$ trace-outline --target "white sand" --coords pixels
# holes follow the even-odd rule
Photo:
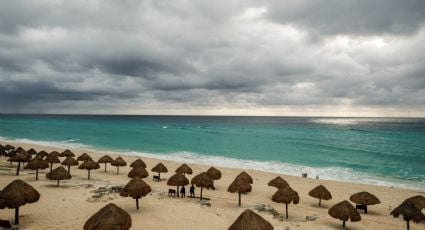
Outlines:
[[[251,208],[257,204],[264,204],[273,206],[279,213],[284,214],[284,205],[272,202],[271,197],[277,189],[267,186],[268,181],[279,175],[254,170],[245,170],[254,178],[253,191],[242,197],[242,207],[237,206],[237,194],[227,193],[227,187],[242,170],[216,167],[223,173],[223,178],[215,182],[216,190],[204,190],[204,196],[210,198],[211,207],[201,206],[198,199],[184,198],[171,198],[166,195],[168,188],[165,180],[158,182],[153,182],[150,169],[160,161],[156,159],[143,158],[150,174],[145,180],[152,188],[152,193],[141,199],[140,210],[136,210],[135,199],[121,197],[117,194],[105,196],[97,201],[89,201],[94,194],[90,192],[96,188],[104,186],[124,185],[130,180],[127,176],[130,166],[120,168],[120,174],[116,176],[116,168],[108,165],[108,171],[104,173],[102,163],[100,169],[91,173],[91,180],[87,180],[87,170],[80,170],[75,167],[71,168],[72,179],[68,181],[62,181],[60,187],[56,188],[56,181],[50,181],[45,178],[45,174],[49,169],[42,170],[37,181],[35,179],[35,171],[23,170],[19,176],[15,176],[16,168],[11,168],[5,157],[0,157],[0,189],[12,181],[19,178],[30,184],[42,194],[38,202],[21,207],[20,212],[21,229],[82,229],[85,222],[90,216],[109,202],[113,202],[128,212],[132,218],[132,229],[158,229],[162,230],[191,229],[227,229],[244,209]],[[289,219],[282,221],[268,213],[260,212],[259,214],[271,223],[275,229],[340,229],[342,225],[341,221],[331,218],[327,212],[332,205],[343,200],[348,200],[350,195],[362,191],[367,191],[373,193],[381,200],[381,204],[369,207],[369,214],[361,214],[362,220],[358,222],[347,222],[347,228],[352,229],[405,229],[405,223],[401,218],[397,219],[389,215],[390,211],[406,198],[412,196],[425,193],[412,190],[360,184],[311,179],[304,179],[297,177],[280,175],[287,180],[291,187],[299,193],[300,203],[296,205],[290,204],[289,209]],[[329,201],[323,201],[321,208],[317,207],[318,200],[308,196],[308,191],[320,184],[325,185],[332,193],[333,199]],[[62,151],[62,149],[19,143],[10,143],[15,146],[21,146],[25,149],[34,148],[38,151],[43,150],[49,152],[54,150]],[[170,172],[161,175],[163,179],[168,179],[181,162],[162,161]],[[0,210],[0,219],[14,219],[14,210],[10,209]],[[188,176],[189,180],[195,175],[208,169],[207,166],[189,164],[195,173]],[[425,223],[411,225],[411,229],[425,229]],[[95,160],[104,155],[100,153],[87,152]],[[318,216],[316,221],[305,221],[306,216]],[[128,165],[137,158],[124,156]],[[71,149],[78,156],[86,151],[79,149]],[[94,185],[94,188],[85,188],[89,184]],[[196,188],[196,195],[199,195],[200,188]],[[186,193],[189,194],[189,187],[186,187]]]

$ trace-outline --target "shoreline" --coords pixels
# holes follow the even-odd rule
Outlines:
[[[161,162],[165,164],[169,172],[160,175],[164,179],[168,179],[182,162],[171,161],[145,157],[139,157],[116,154],[110,154],[111,157],[121,156],[126,160],[128,165],[137,158],[142,158],[148,166],[149,177],[144,179],[152,188],[152,193],[141,199],[141,209],[137,211],[133,199],[121,197],[115,193],[99,200],[93,201],[91,191],[97,188],[107,186],[125,185],[129,180],[127,176],[129,166],[120,168],[120,174],[116,176],[116,168],[109,165],[106,173],[103,172],[103,164],[99,170],[92,171],[92,180],[87,180],[87,171],[71,168],[72,180],[62,181],[59,188],[55,188],[55,182],[46,180],[44,175],[49,169],[41,171],[40,180],[35,181],[33,171],[23,170],[20,176],[14,176],[14,171],[0,171],[0,189],[15,179],[21,179],[29,183],[43,195],[37,203],[25,205],[21,210],[21,229],[81,229],[87,219],[100,208],[111,202],[115,203],[132,215],[133,225],[132,229],[227,229],[242,211],[260,204],[269,205],[283,215],[284,205],[271,202],[271,197],[277,189],[267,186],[267,182],[279,175],[283,177],[300,196],[300,203],[296,205],[290,204],[288,220],[275,219],[271,214],[263,212],[256,212],[271,223],[277,229],[338,229],[342,227],[339,220],[331,218],[327,212],[329,207],[343,200],[347,200],[351,194],[362,191],[368,191],[376,195],[382,201],[380,205],[370,206],[368,215],[361,214],[363,219],[359,222],[347,222],[348,228],[353,229],[405,229],[405,222],[400,218],[394,218],[389,215],[390,211],[408,197],[416,195],[425,195],[423,192],[407,189],[324,180],[291,176],[254,170],[244,170],[254,178],[253,191],[242,197],[242,207],[237,207],[237,195],[227,192],[227,188],[236,175],[240,173],[241,169],[217,167],[222,173],[223,177],[215,182],[216,190],[205,190],[203,194],[211,199],[211,207],[202,206],[197,199],[170,198],[165,194],[169,187],[164,180],[160,182],[153,182],[151,169],[156,163]],[[325,201],[322,208],[317,208],[317,200],[307,195],[308,191],[320,184],[325,185],[331,192],[334,198],[329,201]],[[60,148],[13,142],[15,146],[19,145],[26,149],[32,148],[49,152],[55,150],[64,150]],[[78,156],[86,152],[96,160],[106,152],[95,152],[82,149],[70,149]],[[193,175],[188,175],[189,180],[195,175],[207,169],[206,165],[188,164],[194,171]],[[9,219],[13,217],[13,210],[5,209],[0,212],[0,219]],[[423,229],[423,223],[419,224],[411,224],[411,229]],[[0,163],[4,166],[9,165],[5,157],[0,157]],[[314,216],[318,218],[314,221],[306,221],[306,216]],[[199,196],[199,188],[194,192]],[[0,141],[2,144],[11,142]],[[87,188],[88,184],[93,187]]]
[[[7,143],[21,145],[32,145],[42,147],[77,150],[80,151],[90,152],[133,157],[139,157],[167,161],[183,163],[188,163],[207,166],[211,166],[239,170],[252,170],[294,177],[300,177],[302,173],[307,173],[310,179],[318,176],[322,180],[347,183],[354,183],[364,185],[380,186],[384,187],[406,189],[421,192],[425,192],[425,181],[413,181],[406,179],[400,179],[373,175],[363,172],[355,171],[351,169],[338,167],[317,167],[270,161],[263,161],[245,160],[220,156],[205,155],[182,151],[177,154],[166,154],[131,151],[107,150],[97,149],[94,147],[79,143],[73,143],[74,140],[63,141],[59,142],[41,141],[26,139],[9,140],[0,136],[0,143]],[[341,178],[333,178],[328,176],[330,171],[331,172]],[[210,164],[212,160],[216,164]],[[418,182],[422,185],[417,186]],[[287,169],[286,171],[282,171],[282,169]],[[325,176],[322,172],[327,173]],[[292,168],[289,170],[286,168]],[[341,177],[339,174],[343,174]]]

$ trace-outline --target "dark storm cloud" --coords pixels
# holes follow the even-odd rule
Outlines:
[[[342,1],[336,0],[310,0],[288,1],[278,1],[272,1],[269,7],[268,17],[277,22],[282,23],[287,23],[302,27],[312,32],[327,35],[343,34],[356,35],[404,34],[411,34],[417,32],[425,22],[425,1],[421,0],[409,0],[405,1],[393,0],[346,0]]]
[[[0,7],[0,106],[3,112],[110,113],[166,112],[164,108],[205,113],[220,109],[253,109],[253,114],[262,110],[294,107],[307,109],[321,106],[348,107],[379,107],[402,111],[407,107],[424,114],[425,83],[422,48],[425,43],[425,6],[422,0],[400,1],[391,0],[349,1],[243,1],[239,0],[215,1],[200,0],[191,2],[175,0],[155,1],[126,0],[122,1],[39,1],[5,0]]]

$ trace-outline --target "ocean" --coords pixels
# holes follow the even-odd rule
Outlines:
[[[224,167],[259,170],[297,176],[307,172],[309,176],[333,180],[408,188],[425,191],[425,119],[405,118],[338,118],[316,117],[238,117],[216,116],[117,116],[95,115],[0,115],[0,140],[22,142],[68,148],[83,148],[106,152],[118,152],[122,154],[135,155]]]

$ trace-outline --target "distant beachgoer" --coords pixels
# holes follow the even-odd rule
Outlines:
[[[316,179],[319,179],[319,176],[317,174]]]
[[[194,185],[191,185],[190,190],[190,197],[193,198],[195,197],[195,189]]]
[[[181,197],[184,198],[185,196],[185,187],[183,186],[180,191]]]

